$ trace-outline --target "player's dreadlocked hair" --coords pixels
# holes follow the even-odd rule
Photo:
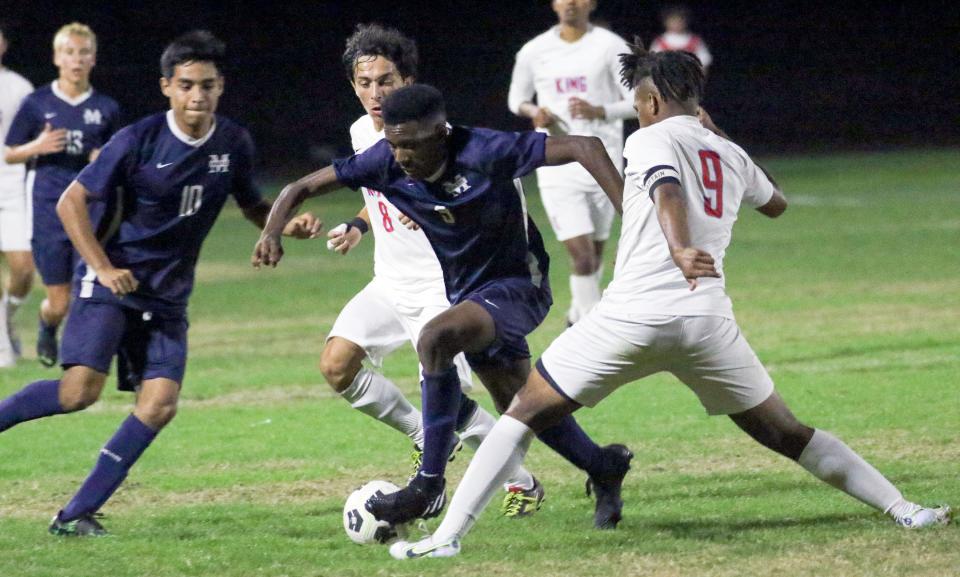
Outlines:
[[[419,121],[445,115],[446,111],[443,97],[440,91],[434,87],[426,84],[413,84],[399,89],[389,94],[382,103],[382,111],[383,119],[386,124],[395,125],[410,121]]]
[[[226,48],[225,44],[210,32],[206,30],[194,30],[178,37],[166,47],[161,57],[161,70],[163,77],[169,79],[173,77],[176,65],[192,62],[212,62],[219,72],[223,72]]]
[[[349,80],[353,82],[355,69],[358,61],[364,57],[370,57],[381,56],[393,62],[403,79],[417,75],[418,57],[418,51],[415,42],[394,28],[385,28],[378,24],[358,24],[354,33],[347,40],[342,59]]]
[[[662,97],[666,100],[684,102],[693,99],[701,101],[703,97],[705,80],[702,66],[698,58],[694,55],[683,51],[647,52],[640,38],[635,36],[633,44],[629,45],[631,53],[619,55],[621,66],[620,72],[622,83],[630,89],[635,89],[645,77],[650,77]]]

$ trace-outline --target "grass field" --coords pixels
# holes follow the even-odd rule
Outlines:
[[[540,444],[532,447],[527,464],[545,483],[548,499],[540,515],[520,522],[497,517],[493,506],[480,520],[457,559],[394,563],[383,547],[352,545],[342,532],[341,507],[350,490],[375,477],[402,483],[408,471],[406,439],[355,411],[331,394],[315,366],[323,339],[342,305],[371,277],[371,238],[348,258],[327,253],[321,244],[287,242],[287,257],[277,270],[255,272],[247,262],[257,232],[232,208],[224,212],[204,250],[191,307],[190,358],[179,416],[133,469],[127,482],[104,509],[109,538],[65,541],[45,534],[48,520],[76,490],[105,442],[129,410],[131,397],[112,391],[86,412],[23,424],[0,435],[0,577],[18,577],[470,575],[549,576],[960,575],[960,529],[905,532],[871,509],[813,479],[794,464],[755,445],[726,418],[707,418],[692,394],[671,377],[658,376],[623,389],[598,408],[578,415],[599,442],[625,442],[637,454],[625,487],[625,518],[617,532],[591,530],[592,501],[583,495],[583,477]],[[793,203],[779,221],[743,213],[726,260],[727,282],[741,326],[800,420],[836,433],[891,478],[910,499],[960,506],[960,165],[960,150],[767,159]],[[536,355],[561,331],[567,298],[567,265],[558,244],[550,239],[557,307],[530,340]],[[0,396],[7,396],[28,382],[57,374],[40,368],[30,356],[15,369],[0,371]],[[354,214],[360,198],[346,191],[310,204],[331,226]],[[406,349],[389,359],[384,370],[412,395],[417,390],[415,354]],[[32,350],[37,291],[17,320],[28,350]],[[468,461],[462,456],[450,467],[449,480],[455,487]],[[546,228],[538,197],[530,196],[534,218]],[[476,397],[490,408],[485,392]]]

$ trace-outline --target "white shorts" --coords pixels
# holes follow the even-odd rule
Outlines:
[[[557,239],[562,242],[580,236],[587,235],[594,241],[606,241],[609,237],[615,209],[604,192],[589,173],[578,164],[537,168],[538,185],[543,205]]]
[[[753,408],[768,398],[774,389],[772,380],[740,331],[735,320],[717,316],[648,316],[633,319],[615,318],[596,308],[553,341],[537,364],[540,372],[560,393],[582,405],[593,406],[622,385],[661,371],[671,372],[688,386],[698,397],[709,415],[734,414]]]
[[[326,339],[339,337],[350,341],[364,349],[370,362],[377,367],[381,367],[383,359],[393,351],[408,343],[415,348],[422,328],[437,315],[451,307],[445,299],[438,299],[435,305],[425,306],[409,306],[399,302],[385,286],[375,278],[350,300],[341,311]],[[453,360],[460,378],[462,391],[468,393],[473,389],[471,371],[465,357],[461,352]],[[421,378],[424,369],[420,365]]]
[[[24,184],[22,179],[0,179],[0,252],[31,251],[30,241],[32,234],[32,208],[27,195],[24,191]]]

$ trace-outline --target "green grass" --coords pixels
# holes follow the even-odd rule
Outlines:
[[[371,238],[345,259],[327,252],[321,244],[287,242],[287,257],[277,270],[253,271],[247,261],[257,233],[231,208],[225,212],[205,246],[191,307],[190,358],[180,414],[133,470],[126,483],[105,508],[110,537],[96,540],[60,540],[45,534],[47,520],[76,491],[102,445],[129,410],[131,397],[112,391],[87,412],[23,424],[0,436],[0,577],[168,576],[575,575],[731,576],[754,575],[955,575],[960,573],[960,532],[956,527],[920,532],[901,531],[882,515],[815,480],[797,466],[755,445],[725,418],[706,418],[693,395],[670,376],[657,376],[621,390],[595,410],[580,412],[581,423],[601,442],[625,441],[637,454],[625,487],[626,518],[615,533],[590,530],[591,501],[582,494],[582,477],[541,445],[533,446],[527,463],[545,483],[549,497],[540,515],[518,522],[496,517],[493,507],[481,518],[458,559],[400,564],[389,559],[384,547],[356,547],[341,533],[341,505],[352,488],[375,477],[402,482],[407,472],[407,440],[355,411],[330,393],[315,365],[325,336],[342,305],[371,278]],[[741,326],[799,418],[836,433],[884,472],[913,500],[960,504],[960,250],[960,152],[944,151],[768,159],[767,163],[794,202],[779,221],[743,213],[726,260],[727,282]],[[568,295],[566,258],[547,231],[557,306],[530,340],[536,355],[561,331]],[[361,203],[354,193],[342,192],[310,205],[330,226],[350,217]],[[0,374],[0,397],[33,380],[53,377],[31,358]],[[385,372],[415,399],[416,357],[405,349],[387,360]],[[17,319],[28,350],[32,350],[37,291]],[[468,460],[460,457],[450,468],[450,482],[455,486]],[[533,217],[546,228],[538,198],[531,194]]]

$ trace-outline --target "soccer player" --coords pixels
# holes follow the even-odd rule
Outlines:
[[[94,90],[90,83],[90,75],[96,62],[97,38],[87,25],[75,22],[61,27],[53,39],[54,61],[60,76],[49,85],[40,88],[25,99],[6,136],[6,162],[12,164],[29,163],[28,185],[33,199],[33,228],[32,243],[33,257],[46,290],[46,297],[41,305],[37,346],[37,356],[44,366],[53,367],[58,359],[57,330],[67,313],[70,301],[70,283],[75,262],[75,253],[56,213],[56,204],[61,194],[76,177],[80,170],[96,157],[101,148],[119,127],[119,107],[112,98]]]
[[[374,278],[341,311],[328,336],[321,358],[321,370],[330,386],[355,408],[407,435],[414,443],[413,463],[418,468],[422,457],[423,431],[421,414],[405,397],[395,384],[373,368],[363,367],[364,360],[378,368],[384,357],[408,342],[415,348],[420,331],[427,322],[450,306],[446,296],[440,265],[423,231],[409,229],[400,222],[404,217],[383,194],[371,188],[362,188],[365,207],[353,221],[337,227],[328,234],[332,249],[345,254],[360,241],[363,232],[372,228],[375,239]],[[382,100],[393,91],[414,82],[417,70],[418,53],[415,43],[398,31],[375,25],[359,25],[347,41],[343,60],[351,85],[366,113],[352,125],[350,131],[354,150],[359,153],[383,139]],[[503,511],[506,516],[526,516],[539,508],[545,495],[541,484],[526,470],[520,469],[515,477],[507,480]],[[496,421],[492,416],[464,394],[458,416],[457,430],[462,441],[476,449]],[[463,354],[454,359],[462,389],[467,393],[472,387],[470,369]]]
[[[8,266],[10,275],[2,291],[2,301],[0,305],[0,367],[13,366],[20,353],[20,342],[14,331],[13,316],[30,290],[33,278],[34,268],[30,252],[30,219],[24,183],[24,166],[8,164],[0,157],[0,249]],[[2,65],[2,59],[8,47],[7,28],[0,22],[0,84],[3,88],[0,92],[0,142],[4,141],[11,122],[25,97],[33,91],[33,85],[20,75]]]
[[[691,53],[698,57],[706,74],[712,62],[712,55],[703,39],[689,30],[690,12],[687,7],[680,5],[673,5],[664,9],[661,14],[661,20],[665,30],[663,34],[655,38],[650,46],[650,52],[660,52],[672,50],[679,50]]]
[[[509,91],[508,106],[513,113],[531,119],[537,130],[553,134],[595,135],[602,140],[611,159],[618,169],[622,169],[623,119],[633,116],[631,95],[619,81],[617,55],[627,50],[626,42],[611,31],[591,24],[590,15],[596,6],[595,0],[553,0],[552,6],[559,20],[558,24],[526,43],[517,54]],[[575,162],[564,166],[547,166],[538,168],[536,174],[543,204],[557,238],[566,247],[571,263],[570,287],[571,301],[567,314],[568,323],[575,323],[599,301],[604,245],[609,236],[614,210],[606,196],[587,172]]]
[[[395,559],[457,555],[460,542],[484,507],[497,480],[522,461],[534,433],[585,406],[593,406],[622,385],[661,371],[671,372],[692,389],[710,415],[725,414],[759,443],[793,460],[820,479],[887,514],[904,528],[948,523],[950,507],[925,508],[905,500],[889,481],[834,435],[799,423],[774,389],[772,381],[737,326],[723,282],[723,259],[740,206],[748,206],[773,219],[783,213],[788,203],[777,185],[741,148],[722,135],[705,113],[702,126],[698,113],[704,86],[703,68],[695,57],[685,52],[646,53],[640,44],[623,56],[623,80],[633,89],[641,128],[626,143],[627,179],[623,200],[623,223],[614,277],[597,307],[549,345],[511,406],[474,456],[441,524],[432,536],[413,544],[401,542],[390,548]]]
[[[125,479],[128,471],[164,427],[174,418],[186,363],[187,306],[201,245],[229,196],[233,195],[247,219],[262,227],[270,208],[252,181],[253,143],[247,131],[228,119],[214,114],[225,83],[221,72],[225,45],[207,31],[193,31],[173,41],[162,54],[160,88],[171,104],[169,111],[149,116],[119,131],[64,193],[56,209],[85,264],[77,267],[74,299],[64,330],[61,379],[34,382],[0,403],[0,432],[27,420],[84,409],[99,398],[114,354],[118,357],[118,387],[136,392],[135,408],[103,448],[93,470],[71,501],[54,517],[49,529],[55,535],[102,535],[106,531],[93,516]],[[283,232],[301,238],[318,237],[321,224],[311,214],[304,214],[292,219]],[[87,205],[91,198],[106,202],[105,226],[94,232]]]
[[[539,132],[511,133],[447,125],[443,96],[432,86],[416,84],[395,90],[381,103],[385,137],[361,154],[342,159],[283,188],[252,256],[253,265],[275,266],[283,255],[279,232],[294,208],[305,199],[337,190],[342,185],[378,190],[423,229],[441,265],[450,308],[431,319],[420,332],[417,348],[423,370],[422,407],[424,426],[424,457],[419,473],[401,491],[368,501],[367,507],[377,518],[394,524],[437,514],[445,502],[444,470],[461,398],[460,380],[453,359],[462,351],[502,412],[529,371],[529,350],[524,337],[543,321],[552,301],[548,281],[548,260],[538,229],[527,216],[520,177],[545,164],[580,162],[618,203],[623,181],[597,138],[569,136],[549,138]],[[540,434],[548,445],[603,484],[623,477],[632,456],[623,446],[599,447],[590,440],[571,417]],[[605,501],[598,512],[601,523],[614,513]]]

